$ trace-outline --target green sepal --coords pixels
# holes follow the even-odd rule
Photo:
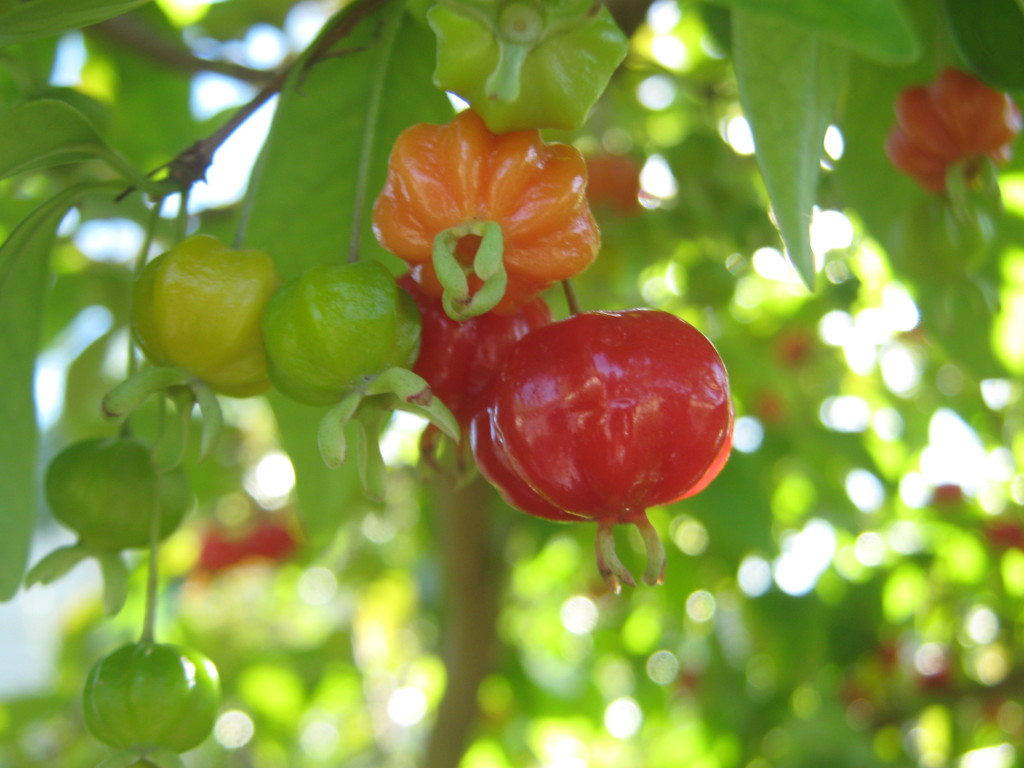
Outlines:
[[[410,412],[424,417],[454,441],[458,443],[460,439],[460,429],[457,419],[443,402],[433,394],[427,381],[408,369],[394,367],[385,371],[368,384],[366,391],[368,395],[388,394],[394,396],[396,401],[393,405],[396,409]]]
[[[157,366],[144,368],[131,376],[106,394],[101,403],[103,413],[107,418],[119,421],[137,410],[149,397],[172,387],[189,385],[193,377],[185,369],[173,366]]]
[[[444,300],[451,302],[457,301],[462,302],[467,300],[469,296],[469,284],[462,266],[455,256],[455,250],[459,237],[469,232],[460,232],[464,227],[447,229],[441,232],[435,237],[432,248],[432,261],[435,272],[444,290]]]
[[[36,584],[49,584],[65,575],[79,563],[93,554],[80,542],[74,544],[57,548],[46,555],[27,572],[24,578],[24,584],[26,588],[30,587]]]
[[[461,321],[486,313],[495,307],[504,297],[507,286],[507,275],[504,264],[504,241],[501,226],[492,220],[461,225],[442,231],[435,237],[432,252],[432,261],[435,272],[443,288],[442,303],[445,313],[454,320]],[[456,250],[459,240],[468,235],[480,236],[481,240],[473,260],[472,271],[482,282],[480,288],[471,296],[465,268],[457,259]]]
[[[954,217],[961,222],[969,222],[972,217],[972,208],[970,198],[970,193],[962,164],[956,163],[949,166],[946,173],[946,194]]]
[[[643,577],[644,583],[652,586],[664,583],[667,557],[664,546],[658,533],[645,514],[634,521],[642,537],[646,550],[648,565]]]
[[[28,571],[25,577],[25,586],[29,587],[35,584],[48,584],[62,577],[80,562],[89,557],[94,557],[99,564],[103,581],[103,604],[107,615],[113,615],[120,611],[127,597],[128,585],[128,571],[120,555],[115,552],[101,552],[91,551],[80,542],[73,545],[58,548],[47,555]]]
[[[478,277],[486,281],[504,273],[503,233],[500,226],[495,221],[486,221],[481,223],[480,228],[481,241],[474,258],[473,268]]]
[[[428,419],[430,423],[457,443],[460,438],[460,428],[457,420],[444,403],[434,395],[428,383],[420,376],[405,368],[392,367],[364,383],[362,387],[349,393],[321,418],[318,431],[318,445],[323,462],[330,468],[338,468],[347,461],[347,439],[345,430],[349,423],[354,421],[356,426],[357,468],[364,491],[370,497],[379,500],[385,495],[386,466],[379,448],[379,435],[384,422],[391,410],[403,410]]]
[[[99,552],[93,553],[99,564],[103,580],[103,593],[102,598],[105,612],[111,616],[117,614],[123,606],[126,600],[128,591],[128,570],[119,553],[113,552]]]
[[[619,558],[616,551],[614,535],[614,523],[599,521],[595,542],[596,558],[599,572],[612,593],[617,594],[621,592],[622,583],[635,587],[635,580]]]
[[[223,414],[217,396],[209,386],[200,380],[193,380],[190,385],[191,393],[199,407],[202,417],[202,425],[200,455],[200,461],[211,456],[223,432]]]
[[[188,443],[188,439],[191,429],[191,419],[194,399],[190,390],[183,387],[172,387],[166,391],[168,400],[173,403],[175,411],[174,416],[163,420],[160,431],[152,450],[152,462],[159,471],[170,471],[182,464]]]
[[[982,198],[990,203],[995,211],[1002,210],[1002,198],[998,170],[994,161],[988,156],[980,158],[980,167],[978,178]]]
[[[318,444],[321,456],[326,466],[330,468],[339,468],[345,463],[347,456],[347,441],[345,433],[345,428],[354,415],[362,400],[364,394],[360,391],[354,391],[345,396],[341,401],[327,411],[320,421],[318,432]]]
[[[363,491],[373,500],[383,501],[385,494],[387,468],[380,450],[379,438],[383,424],[391,414],[374,398],[361,403],[354,420],[356,424],[357,466]]]

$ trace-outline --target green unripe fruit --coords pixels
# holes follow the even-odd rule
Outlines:
[[[214,725],[220,700],[219,676],[213,662],[197,651],[179,646],[142,641],[123,646],[99,661],[91,669],[84,688],[83,701],[85,720],[89,730],[97,739],[115,748],[140,751],[164,748],[180,753],[196,747],[209,735]]]
[[[282,286],[269,302],[264,315],[264,334],[272,382],[282,393],[299,402],[312,405],[326,405],[339,402],[346,394],[390,367],[409,367],[414,363],[419,347],[421,320],[414,301],[398,287],[388,270],[378,262],[365,261],[348,264],[315,266],[296,279]]]
[[[148,546],[155,501],[159,499],[160,522],[159,533],[161,540],[177,529],[190,506],[192,498],[184,471],[180,468],[160,474],[152,464],[150,447],[135,439],[118,437],[85,440],[73,444],[57,455],[49,464],[45,478],[45,496],[55,517],[77,533],[85,546],[94,551],[115,551]]]

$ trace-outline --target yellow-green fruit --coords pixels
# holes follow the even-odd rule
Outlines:
[[[244,397],[261,393],[270,387],[262,330],[262,317],[265,305],[279,284],[273,261],[266,253],[256,250],[232,250],[210,235],[196,235],[186,239],[174,248],[150,261],[142,270],[134,286],[132,317],[134,335],[146,356],[154,365],[175,365],[186,369],[221,394]]]

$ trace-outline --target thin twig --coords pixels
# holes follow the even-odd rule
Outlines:
[[[141,642],[155,642],[155,629],[159,595],[159,568],[158,564],[161,520],[161,509],[160,498],[161,484],[163,480],[162,473],[159,469],[155,469],[152,504],[150,511],[149,556],[146,586],[146,601],[141,638]],[[166,399],[161,398],[160,413],[162,425],[166,415]]]
[[[257,85],[265,83],[275,75],[273,71],[261,70],[222,60],[207,60],[194,55],[189,49],[159,34],[143,21],[128,14],[110,19],[87,28],[86,33],[129,49],[144,57],[173,69],[189,72],[212,72]]]
[[[282,89],[296,71],[303,71],[334,55],[330,49],[354,30],[363,19],[394,0],[358,0],[332,19],[331,26],[316,41],[308,53],[280,68],[256,95],[229,118],[222,126],[209,136],[196,142],[181,152],[171,161],[147,173],[150,178],[166,168],[169,179],[177,183],[184,190],[204,178],[218,148],[251,116]],[[119,202],[137,189],[131,185],[115,199]]]

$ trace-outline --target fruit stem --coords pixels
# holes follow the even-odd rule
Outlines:
[[[147,578],[145,611],[141,638],[141,642],[154,642],[159,580],[158,557],[160,533],[160,485],[162,477],[162,471],[157,467],[155,472],[153,500],[150,513],[149,550],[149,558]]]
[[[632,587],[636,585],[632,576],[619,559],[616,552],[614,534],[614,523],[603,521],[599,521],[595,542],[598,570],[612,593],[617,594],[621,593],[621,582]]]
[[[179,208],[177,212],[176,218],[174,238],[175,245],[185,239],[188,231],[188,220],[189,218],[188,205],[191,189],[191,185],[187,185],[181,190],[179,198]]]
[[[580,314],[581,310],[575,290],[571,280],[567,279],[561,282],[568,309],[570,315],[574,316]]]
[[[643,578],[644,583],[652,586],[664,583],[666,564],[666,553],[658,533],[647,517],[645,512],[641,512],[634,522],[642,537],[647,554],[648,565]]]
[[[519,98],[523,63],[533,48],[533,44],[523,44],[502,40],[498,40],[499,58],[497,65],[485,84],[486,96],[490,99],[503,102],[512,102]]]
[[[487,98],[505,102],[513,102],[520,97],[523,65],[531,52],[542,40],[547,26],[542,7],[533,3],[516,0],[499,8],[495,28],[495,41],[498,47],[498,63],[484,85]]]

